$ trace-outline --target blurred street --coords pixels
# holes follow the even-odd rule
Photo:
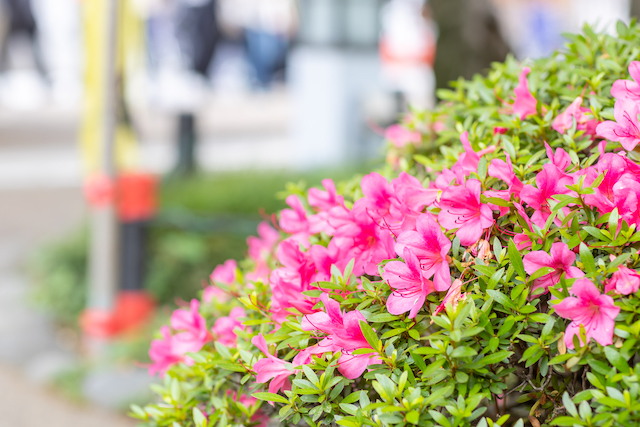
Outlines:
[[[288,122],[290,110],[289,98],[285,92],[280,91],[263,94],[219,96],[211,95],[197,116],[200,137],[196,155],[200,168],[207,171],[224,171],[248,168],[284,168],[292,166],[291,140],[288,135]],[[77,140],[80,111],[53,107],[45,107],[32,111],[0,110],[0,189],[68,187],[79,188],[83,179],[82,160]],[[176,159],[177,121],[174,113],[146,108],[133,111],[140,138],[138,157],[141,170],[161,174],[170,172]]]

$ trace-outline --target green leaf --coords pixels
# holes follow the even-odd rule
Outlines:
[[[541,268],[540,268],[530,276],[529,281],[532,281],[549,274],[553,272],[555,269],[551,267],[543,267]]]
[[[470,347],[466,346],[456,347],[452,352],[451,355],[452,358],[456,358],[471,357],[477,355],[477,351]]]
[[[515,352],[504,350],[491,354],[490,354],[482,358],[477,363],[481,365],[489,365],[505,361]]]
[[[604,346],[604,352],[607,359],[620,373],[628,373],[630,369],[627,362],[613,346]]]
[[[215,340],[214,344],[216,349],[221,356],[226,359],[230,359],[231,358],[231,354],[227,347]]]
[[[195,407],[193,409],[193,420],[196,426],[197,427],[207,427],[207,420],[199,408]]]
[[[360,323],[361,330],[363,334],[363,335],[369,344],[372,348],[377,350],[378,348],[378,338],[376,334],[371,327],[371,326],[368,325],[366,321],[361,320]]]
[[[214,365],[222,369],[234,372],[246,372],[246,368],[238,364],[232,363],[233,362],[221,361],[213,361]]]
[[[429,410],[429,413],[434,420],[444,427],[451,427],[451,424],[443,414],[437,411],[433,410]]]
[[[381,337],[381,339],[387,339],[392,337],[403,333],[407,329],[403,328],[398,328],[385,332]]]
[[[596,270],[595,262],[593,256],[588,247],[584,243],[580,243],[579,250],[581,261],[589,274],[595,274]]]
[[[479,161],[478,164],[478,174],[482,181],[486,180],[487,172],[487,160],[485,156],[482,156]]]
[[[581,228],[595,238],[605,242],[609,242],[611,239],[607,238],[598,228],[589,226],[585,226]]]
[[[289,403],[289,400],[282,396],[274,393],[264,392],[257,392],[252,394],[252,396],[260,400],[271,402],[277,402],[287,404]]]
[[[414,410],[412,410],[406,414],[406,418],[407,422],[408,422],[415,425],[416,424],[418,424],[420,415],[418,411]]]
[[[511,330],[515,323],[515,318],[512,316],[508,316],[505,320],[503,324],[500,328],[497,334],[497,336],[501,336],[507,333]]]
[[[399,319],[399,317],[391,314],[389,313],[381,313],[372,316],[368,318],[368,322],[375,323],[384,323],[393,321]]]
[[[525,278],[526,276],[522,259],[521,255],[512,239],[510,239],[508,245],[508,252],[509,260],[513,266],[516,272],[520,277]]]
[[[562,400],[565,408],[568,413],[574,417],[578,417],[578,413],[577,409],[570,396],[568,392],[565,392],[563,395]]]
[[[307,365],[302,365],[302,368],[306,376],[312,384],[317,385],[318,385],[318,378],[314,371]]]
[[[487,293],[497,302],[502,305],[506,308],[514,309],[515,307],[510,299],[505,295],[501,292],[497,290],[487,290]]]

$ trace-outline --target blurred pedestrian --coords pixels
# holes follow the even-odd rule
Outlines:
[[[289,46],[297,25],[297,15],[294,0],[223,0],[223,7],[226,24],[241,28],[243,34],[248,61],[252,70],[252,84],[255,89],[262,90],[269,90],[279,74],[283,75],[286,67],[286,59]]]
[[[404,102],[418,108],[426,108],[433,107],[435,100],[435,78],[433,68],[435,56],[437,33],[437,26],[432,18],[428,3],[423,0],[390,0],[381,10],[381,19],[382,29],[379,46],[384,80],[389,89],[398,93],[402,96]]]
[[[214,55],[219,36],[218,24],[216,19],[217,13],[215,0],[178,0],[176,16],[177,23],[176,28],[178,43],[189,68],[204,77],[208,77],[209,66]]]
[[[37,45],[37,25],[33,14],[31,0],[0,0],[7,17],[8,25],[6,37],[4,37],[0,46],[0,71],[6,71],[8,68],[8,59],[9,43],[13,38],[22,36],[26,38],[32,47],[34,58],[38,68],[44,75],[44,70]]]

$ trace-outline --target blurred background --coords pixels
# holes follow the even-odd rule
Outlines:
[[[511,54],[520,59],[541,57],[562,46],[562,32],[578,31],[585,22],[599,30],[613,31],[617,19],[627,22],[640,11],[640,1],[619,0],[0,0],[0,351],[0,426],[38,427],[45,418],[48,426],[134,426],[124,415],[129,403],[149,400],[146,352],[154,332],[177,305],[198,295],[214,266],[229,258],[243,259],[247,235],[254,234],[258,223],[285,206],[279,192],[301,190],[329,176],[340,181],[383,162],[384,130],[413,108],[424,109],[434,106],[436,89],[461,76],[467,78]]]

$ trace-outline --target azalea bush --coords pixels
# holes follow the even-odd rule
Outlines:
[[[237,265],[233,260],[215,268],[201,298],[177,310],[151,346],[149,371],[163,378],[155,389],[159,403],[132,407],[132,414],[147,426],[266,426],[270,420],[286,425],[395,426],[627,426],[640,424],[638,338],[640,334],[639,216],[640,156],[634,150],[640,141],[640,26],[619,24],[617,36],[595,34],[588,26],[581,35],[570,35],[566,47],[549,58],[520,63],[511,58],[493,65],[487,76],[458,81],[438,94],[442,101],[433,111],[413,111],[403,122],[388,129],[387,164],[380,170],[341,184],[325,179],[322,187],[292,193],[276,221],[259,225],[258,236],[249,238],[249,257]]]

